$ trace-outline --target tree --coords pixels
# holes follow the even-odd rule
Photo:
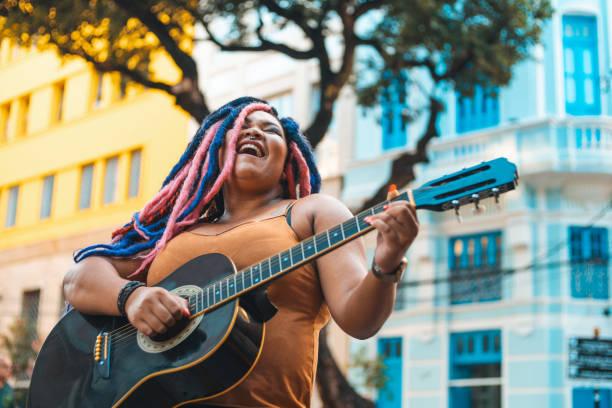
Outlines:
[[[200,122],[209,113],[203,90],[198,89],[198,70],[188,50],[192,41],[211,41],[224,51],[275,51],[297,60],[317,60],[319,73],[319,110],[304,131],[314,148],[322,140],[332,119],[333,108],[342,88],[354,83],[361,105],[370,106],[379,103],[382,93],[391,87],[397,78],[402,78],[408,88],[419,94],[422,103],[406,109],[406,121],[426,114],[426,124],[414,150],[403,154],[393,160],[390,177],[382,183],[378,192],[364,203],[364,209],[384,199],[389,184],[405,185],[414,179],[413,165],[428,162],[427,145],[438,133],[437,120],[444,107],[441,91],[452,88],[469,97],[477,85],[491,89],[509,83],[514,64],[528,57],[531,46],[538,41],[542,23],[553,13],[548,0],[295,0],[187,0],[39,1],[34,4],[25,0],[6,0],[0,2],[1,34],[25,45],[35,41],[41,46],[55,46],[61,55],[77,55],[92,63],[100,72],[118,71],[135,81],[151,88],[160,89],[175,97],[176,103]],[[330,407],[352,407],[373,405],[354,394],[333,360],[322,331],[320,346],[318,382],[325,404]],[[170,85],[156,78],[149,68],[153,53],[164,51],[181,71],[181,80]],[[372,83],[364,84],[355,78],[358,47],[370,50],[371,57],[366,61],[364,70],[374,74]],[[302,41],[289,43],[279,34],[291,30],[298,33]],[[195,39],[193,27],[199,23],[207,34],[207,38]],[[338,58],[333,56],[328,45],[334,40],[340,51]],[[369,18],[370,30],[358,30],[358,22]],[[227,29],[223,34],[215,29],[214,22],[221,20]]]
[[[8,333],[0,335],[0,340],[3,346],[7,351],[13,363],[13,376],[18,380],[24,380],[29,379],[34,361],[38,353],[39,346],[38,337],[35,325],[18,317],[8,329]]]

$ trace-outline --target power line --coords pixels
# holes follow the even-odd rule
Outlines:
[[[593,261],[585,261],[579,262],[566,260],[566,261],[551,262],[543,264],[542,262],[551,257],[567,245],[568,239],[565,238],[553,246],[541,257],[530,264],[520,268],[511,268],[503,269],[497,268],[493,269],[489,269],[479,272],[472,273],[468,276],[449,276],[427,279],[411,281],[403,281],[398,284],[398,289],[428,285],[434,285],[464,280],[474,280],[475,278],[494,277],[498,277],[502,278],[505,276],[537,269],[542,268],[558,267],[570,264],[598,264]],[[437,300],[449,300],[451,296],[466,295],[473,291],[472,290],[457,294],[458,293],[440,295],[428,298],[414,298],[402,299],[406,302],[413,302],[422,303]],[[595,223],[605,216],[612,206],[612,199],[596,215],[592,217],[585,229],[590,229],[595,227]],[[599,264],[603,265],[603,262]]]

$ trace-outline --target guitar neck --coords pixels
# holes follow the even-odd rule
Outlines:
[[[379,214],[389,202],[400,200],[412,201],[417,209],[426,209],[434,211],[458,210],[460,206],[470,203],[478,204],[479,200],[493,196],[497,199],[499,195],[515,188],[517,180],[516,166],[503,158],[498,158],[431,181],[413,191],[406,191],[394,198],[376,205],[366,210],[336,226],[315,235],[286,250],[238,272],[207,285],[195,298],[190,298],[192,316],[205,312],[280,277],[357,238],[375,228],[363,220],[366,216]],[[409,199],[409,192],[413,195]]]
[[[200,293],[190,300],[193,315],[208,311],[269,282],[285,275],[302,266],[343,245],[375,229],[363,219],[369,215],[373,215],[384,211],[384,206],[392,201],[403,200],[408,200],[408,193],[404,192],[391,200],[383,202],[362,212],[338,225],[311,237],[286,250],[261,261],[242,270],[237,273],[214,282],[204,287]],[[415,201],[418,194],[414,191]]]

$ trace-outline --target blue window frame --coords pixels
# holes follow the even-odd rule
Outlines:
[[[449,241],[449,259],[451,303],[456,304],[500,300],[502,296],[502,280],[500,271],[501,265],[501,231],[453,237]]]
[[[406,83],[407,79],[406,74],[403,73],[393,78],[389,87],[383,91],[381,100],[382,114],[381,122],[382,132],[382,146],[384,150],[405,146],[407,142],[406,131],[406,120],[404,116],[404,111],[407,107],[406,98],[407,100]]]
[[[385,368],[383,374],[387,379],[383,388],[379,390],[376,402],[376,408],[391,408],[401,406],[402,396],[402,337],[394,337],[392,338],[380,338],[378,341],[378,353],[382,357]]]
[[[573,298],[585,298],[608,299],[609,295],[608,282],[608,229],[599,227],[587,227],[569,226],[569,247],[571,266],[571,293]]]
[[[476,86],[474,90],[474,95],[470,98],[464,97],[457,93],[456,114],[456,132],[461,133],[491,127],[499,124],[500,117],[499,113],[498,88],[483,89],[481,86]]]
[[[573,388],[572,393],[572,407],[574,408],[595,407],[595,388]],[[598,389],[599,399],[599,408],[611,408],[610,389],[602,389]]]
[[[597,115],[601,114],[598,56],[597,21],[595,17],[587,16],[563,16],[563,43],[565,79],[565,93],[566,113],[573,115]]]
[[[501,385],[491,384],[490,378],[501,378],[502,347],[500,330],[486,330],[484,331],[476,331],[456,333],[452,333],[450,338],[449,363],[450,361],[449,374],[450,379],[449,402],[449,408],[468,408],[478,406],[493,408],[501,407]],[[468,385],[458,384],[452,380],[465,380],[467,379],[474,380]],[[487,379],[480,384],[477,379]]]

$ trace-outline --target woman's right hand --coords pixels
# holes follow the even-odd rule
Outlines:
[[[143,286],[136,289],[128,298],[126,302],[126,311],[127,317],[131,324],[144,334],[150,336],[166,332],[170,326],[171,327],[179,320],[184,317],[189,316],[189,309],[187,300],[160,287],[151,287]]]

